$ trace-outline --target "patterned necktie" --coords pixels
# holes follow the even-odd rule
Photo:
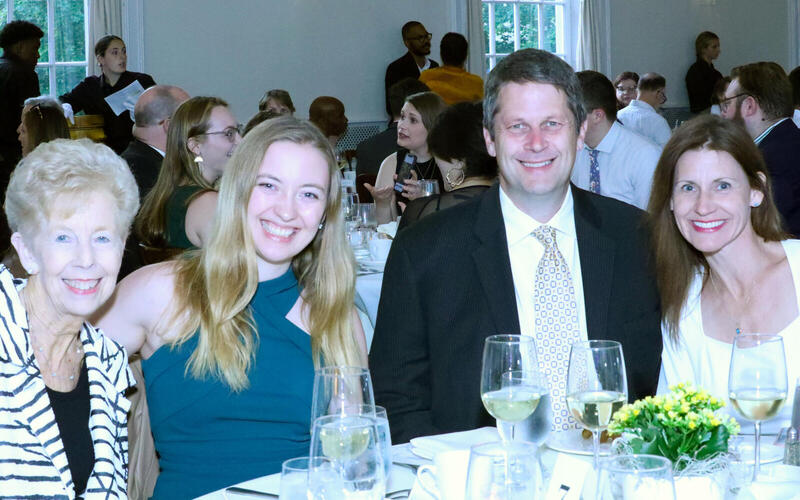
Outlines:
[[[589,149],[590,161],[590,171],[589,190],[594,193],[600,194],[600,177],[598,161],[598,155],[599,151],[595,149]]]
[[[534,297],[535,325],[538,361],[542,372],[547,378],[550,387],[553,415],[553,430],[561,430],[575,428],[579,425],[570,414],[566,404],[566,388],[570,349],[573,342],[581,339],[579,327],[576,297],[569,268],[556,243],[556,229],[550,226],[542,225],[531,234],[545,247],[544,253],[538,264],[535,280]]]

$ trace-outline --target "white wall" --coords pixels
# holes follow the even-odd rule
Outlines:
[[[796,13],[787,0],[670,0],[666,1],[648,0],[610,0],[611,14],[611,78],[622,71],[631,70],[641,74],[651,71],[661,73],[667,80],[668,107],[688,106],[684,77],[690,65],[695,61],[694,41],[698,33],[707,30],[715,32],[721,39],[721,54],[714,66],[724,75],[737,65],[769,59],[780,64],[788,71],[794,67],[793,45],[790,40],[790,20]]]
[[[179,85],[193,95],[217,95],[229,101],[238,120],[244,123],[257,111],[257,103],[265,91],[272,88],[285,88],[291,93],[299,117],[306,117],[310,102],[319,95],[332,95],[343,101],[350,121],[372,121],[386,119],[384,100],[384,76],[386,65],[406,52],[399,29],[408,20],[419,19],[434,36],[431,56],[438,61],[438,42],[443,34],[453,29],[456,15],[450,0],[150,0],[143,2],[144,71],[152,75],[157,82]]]

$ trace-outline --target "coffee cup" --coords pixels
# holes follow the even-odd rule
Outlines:
[[[438,500],[463,500],[465,496],[465,490],[469,460],[469,450],[451,450],[438,453],[434,456],[433,465],[423,465],[418,469],[417,480],[424,491]]]
[[[375,260],[383,262],[386,261],[392,244],[392,240],[383,238],[374,238],[369,241],[369,250],[371,258]]]

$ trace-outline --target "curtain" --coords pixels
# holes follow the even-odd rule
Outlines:
[[[99,75],[101,72],[93,50],[94,44],[102,37],[106,35],[111,34],[122,37],[122,0],[90,0],[89,33],[90,56],[93,61],[92,66],[92,75]]]
[[[598,70],[602,62],[602,45],[601,38],[603,29],[602,24],[603,11],[600,5],[600,0],[581,0],[581,9],[579,27],[579,37],[576,70]]]
[[[469,45],[469,54],[467,62],[467,71],[477,75],[485,80],[486,75],[485,58],[486,49],[484,46],[484,35],[482,15],[482,5],[481,0],[468,0],[467,7],[467,37]]]

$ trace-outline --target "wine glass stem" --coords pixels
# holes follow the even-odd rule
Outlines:
[[[755,482],[759,473],[760,465],[760,445],[761,425],[761,421],[755,421],[754,426],[754,440],[755,438],[754,447],[754,462],[753,481]]]
[[[600,436],[599,431],[592,431],[593,443],[594,467],[595,471],[597,471],[599,466],[599,438]]]

